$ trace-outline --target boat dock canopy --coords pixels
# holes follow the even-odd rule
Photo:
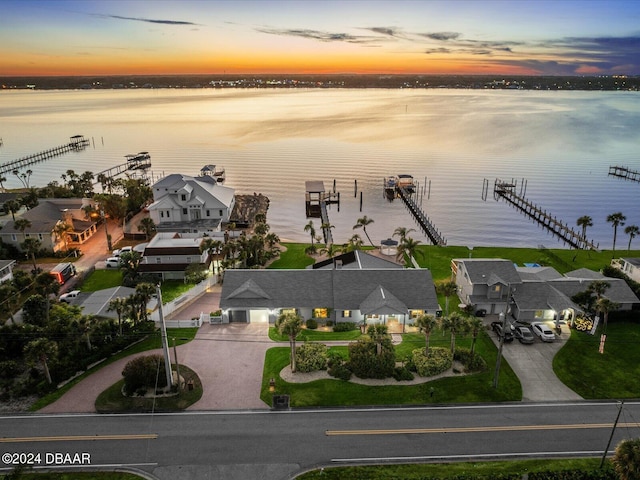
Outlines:
[[[305,189],[307,193],[320,193],[325,192],[324,183],[323,181],[305,181]]]

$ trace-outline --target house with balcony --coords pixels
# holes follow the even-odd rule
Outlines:
[[[214,178],[208,175],[193,177],[181,174],[171,174],[161,179],[152,186],[154,202],[148,207],[150,217],[154,222],[158,232],[203,233],[209,234],[221,230],[222,222],[228,222],[235,203],[234,189],[222,185]]]
[[[84,198],[62,198],[60,199],[40,199],[37,206],[24,212],[20,217],[29,221],[31,225],[23,230],[16,228],[14,220],[9,220],[0,231],[0,237],[4,243],[11,244],[20,250],[20,244],[27,238],[37,238],[41,243],[41,248],[56,252],[71,247],[77,247],[83,244],[97,232],[97,225],[95,221],[87,218],[83,208],[91,204],[91,200]],[[61,223],[67,223],[71,228],[65,239],[56,233],[56,226]]]
[[[158,232],[146,246],[142,255],[138,270],[140,273],[151,274],[156,274],[163,279],[184,279],[186,269],[192,264],[196,263],[207,269],[211,268],[211,260],[207,251],[201,252],[200,247],[205,238],[202,234],[194,233],[162,232]]]
[[[15,260],[0,260],[0,284],[13,280],[13,268],[17,262]]]
[[[640,258],[622,257],[624,258],[613,259],[610,264],[625,274],[631,279],[637,282],[640,282]]]

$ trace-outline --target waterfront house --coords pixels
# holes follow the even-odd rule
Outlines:
[[[37,238],[41,243],[41,248],[54,251],[64,250],[69,247],[77,247],[83,244],[97,232],[96,222],[87,218],[83,208],[91,203],[91,199],[73,198],[64,198],[60,199],[40,199],[37,206],[24,212],[20,217],[29,220],[31,225],[23,230],[17,229],[13,220],[7,221],[0,232],[3,243],[11,244],[20,250],[20,244],[27,238]],[[66,239],[56,233],[56,226],[61,223],[67,223],[71,228]]]
[[[383,268],[345,268],[337,263],[334,268],[313,268],[301,270],[275,270],[229,269],[225,273],[220,302],[224,322],[274,323],[280,314],[287,311],[295,311],[305,319],[315,319],[321,324],[327,322],[352,322],[360,324],[379,324],[394,325],[403,329],[407,325],[411,325],[416,317],[424,313],[440,315],[441,311],[430,271],[425,269]]]
[[[640,282],[640,258],[636,258],[622,257],[624,258],[615,259],[611,261],[611,265],[621,271],[625,274],[631,279],[637,282]]]
[[[157,274],[164,279],[184,279],[185,271],[189,265],[196,263],[205,268],[210,268],[211,262],[207,251],[201,252],[200,247],[205,238],[202,234],[192,233],[164,232],[158,232],[146,246],[138,269],[140,273]]]
[[[152,188],[154,201],[148,208],[150,216],[154,222],[158,232],[209,233],[220,231],[222,222],[228,222],[235,203],[234,189],[223,186],[212,176],[206,175],[195,177],[179,174],[172,174],[163,178],[154,184]]]

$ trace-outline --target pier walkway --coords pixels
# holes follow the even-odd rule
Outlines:
[[[583,249],[598,250],[599,246],[571,228],[565,223],[558,219],[528,200],[522,195],[518,195],[515,191],[516,183],[512,182],[504,182],[497,178],[494,183],[494,197],[496,201],[501,198],[532,219],[569,245],[577,249]]]
[[[434,245],[443,246],[447,244],[445,239],[432,223],[426,214],[422,209],[413,199],[410,193],[406,188],[397,185],[397,190],[401,198],[423,231],[427,235]]]
[[[306,213],[307,218],[321,218],[323,235],[325,244],[329,245],[333,243],[332,232],[328,214],[327,205],[333,203],[337,203],[339,210],[340,198],[340,192],[326,192],[322,181],[306,181],[305,184],[306,195],[305,193]]]
[[[148,152],[141,152],[135,155],[130,154],[125,156],[127,160],[126,162],[115,166],[97,173],[94,177],[98,180],[93,184],[96,185],[102,182],[105,177],[106,178],[110,179],[126,171],[141,171],[144,173],[140,176],[144,179],[146,179],[145,171],[151,167],[150,156]]]
[[[13,172],[33,164],[48,160],[49,159],[69,152],[82,150],[90,144],[90,141],[81,135],[77,135],[70,137],[69,143],[18,159],[0,165],[0,175]]]
[[[640,183],[640,171],[630,169],[630,168],[622,166],[611,166],[610,165],[608,175],[613,176]]]

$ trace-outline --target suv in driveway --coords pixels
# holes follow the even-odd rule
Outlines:
[[[508,325],[503,330],[503,326],[502,322],[495,321],[490,324],[492,329],[496,334],[498,338],[504,337],[504,342],[512,342],[514,338],[510,325]]]
[[[547,342],[552,342],[555,340],[555,336],[551,329],[545,324],[541,322],[534,322],[530,325],[533,331],[542,341]]]

